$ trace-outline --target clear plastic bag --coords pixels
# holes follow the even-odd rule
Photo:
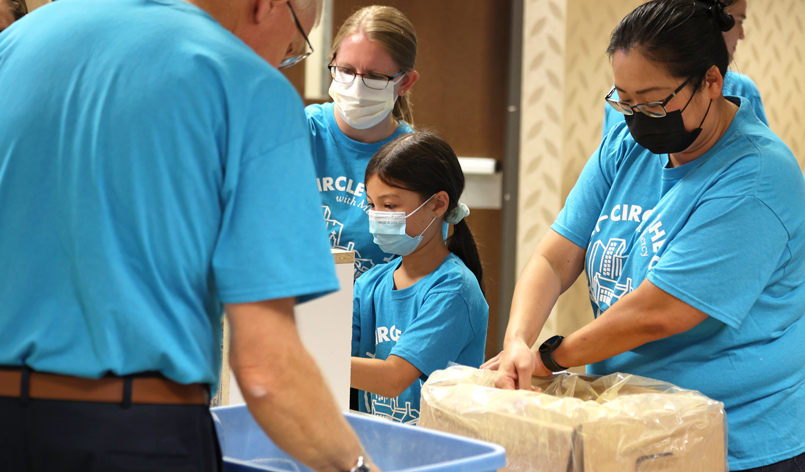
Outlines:
[[[422,389],[420,426],[497,443],[505,447],[507,452],[507,471],[584,472],[644,472],[653,471],[720,472],[728,470],[726,455],[726,417],[723,404],[694,391],[682,389],[665,382],[619,373],[600,377],[563,373],[544,378],[534,378],[532,384],[539,392],[501,390],[494,387],[495,372],[457,366],[432,373]]]

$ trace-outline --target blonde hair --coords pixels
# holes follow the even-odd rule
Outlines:
[[[297,9],[298,14],[304,16],[310,13],[315,15],[314,27],[318,25],[321,18],[321,14],[323,10],[323,0],[291,0]]]
[[[406,72],[414,71],[417,49],[417,40],[414,27],[403,13],[393,7],[376,5],[362,8],[349,17],[343,24],[334,39],[330,55],[331,62],[334,59],[343,41],[348,37],[357,33],[365,35],[368,39],[381,45],[401,69]],[[397,97],[393,111],[393,118],[413,126],[413,117],[410,93]]]

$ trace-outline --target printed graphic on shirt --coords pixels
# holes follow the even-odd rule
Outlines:
[[[419,397],[423,383],[421,379],[417,380],[397,397],[389,398],[363,391],[365,410],[373,415],[379,416],[400,423],[412,425],[417,425],[420,415],[416,401]],[[394,325],[390,327],[379,326],[375,330],[375,346],[387,343],[394,343],[390,346],[384,346],[384,352],[390,352],[403,333]],[[365,356],[372,359],[376,358],[376,353],[366,352]]]
[[[623,238],[611,237],[604,243],[606,236],[601,234],[608,231],[607,225],[630,223],[640,235],[638,242],[640,248],[639,255],[643,257],[652,257],[647,266],[650,270],[661,258],[658,254],[665,240],[665,232],[662,228],[661,214],[653,215],[653,209],[642,210],[638,205],[623,204],[614,206],[611,211],[605,213],[598,219],[588,247],[586,266],[590,299],[596,307],[596,316],[601,314],[616,302],[636,288],[631,277],[622,277],[631,249],[627,240]],[[616,230],[615,234],[625,234]]]
[[[345,176],[340,176],[335,178],[331,177],[316,178],[319,192],[335,192],[333,191],[344,192],[350,194],[356,197],[361,197],[365,190],[364,184],[360,182],[356,182]]]
[[[404,401],[404,405],[399,405],[402,400],[398,397],[394,398],[387,398],[372,394],[367,393],[365,398],[367,409],[371,414],[404,424],[413,425],[417,425],[419,420],[420,414],[419,410],[412,408],[411,401]],[[421,380],[417,380],[420,390],[423,384]]]
[[[332,248],[337,249],[355,252],[355,273],[354,275],[356,279],[361,275],[376,265],[371,259],[360,256],[360,252],[355,249],[355,243],[342,238],[342,235],[345,225],[332,217],[332,213],[329,206],[323,205],[323,214],[327,230],[329,234],[329,240]],[[389,262],[392,257],[386,257],[383,262]]]
[[[613,238],[605,246],[601,241],[597,241],[588,249],[587,262],[589,285],[589,294],[592,301],[598,305],[601,313],[621,298],[632,291],[632,281],[629,277],[624,282],[619,281],[624,266],[628,257],[626,240]]]

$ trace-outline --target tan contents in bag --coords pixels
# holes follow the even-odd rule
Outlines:
[[[583,472],[662,471],[699,472],[726,471],[725,415],[722,404],[694,391],[678,388],[670,384],[641,377],[622,374],[596,377],[565,373],[546,378],[535,378],[533,384],[542,392],[500,390],[493,387],[495,373],[464,367],[452,367],[432,374],[422,389],[420,426],[497,443],[507,449],[507,471]]]

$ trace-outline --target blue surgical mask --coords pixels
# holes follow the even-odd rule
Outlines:
[[[406,256],[415,251],[423,237],[424,232],[430,227],[435,220],[435,216],[430,223],[421,234],[415,237],[409,236],[406,232],[406,219],[412,215],[430,201],[434,197],[432,196],[411,213],[407,215],[403,212],[393,212],[369,210],[369,229],[374,239],[374,241],[385,253]]]

